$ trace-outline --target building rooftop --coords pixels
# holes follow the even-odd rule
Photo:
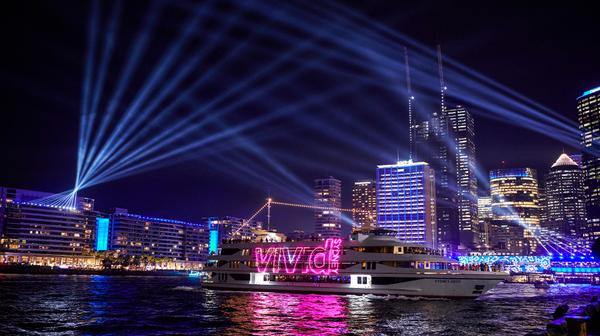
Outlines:
[[[566,154],[562,153],[556,161],[551,167],[553,168],[559,166],[578,166],[578,164],[574,161]]]
[[[591,94],[598,92],[600,92],[600,87],[596,87],[596,88],[586,91],[577,99],[582,98]]]

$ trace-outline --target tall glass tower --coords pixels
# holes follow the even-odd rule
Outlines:
[[[583,173],[580,167],[567,154],[562,154],[552,166],[546,178],[547,219],[545,226],[549,229],[567,238],[570,238],[569,242],[573,248],[577,248],[578,243],[583,243],[584,235],[587,236],[586,216],[583,183]]]
[[[453,130],[455,150],[455,160],[458,212],[458,222],[460,243],[468,249],[472,249],[479,245],[479,232],[478,215],[476,165],[475,129],[474,120],[471,114],[466,107],[458,105],[454,108],[446,108],[446,114],[449,125]]]
[[[434,171],[430,168],[429,164],[424,162],[401,161],[395,164],[387,165],[377,165],[377,209],[378,227],[395,231],[397,238],[408,243],[422,244],[432,247],[437,247],[436,203],[435,190],[436,186]]]
[[[361,231],[366,232],[376,228],[377,203],[376,200],[376,185],[375,181],[369,180],[364,181],[356,181],[353,186],[352,195],[353,220],[355,224]]]
[[[330,208],[341,208],[341,181],[331,176],[323,179],[317,179],[314,181],[315,203],[316,206]],[[339,210],[323,209],[317,209],[315,212],[315,232],[320,238],[339,237],[341,234],[341,213]]]
[[[581,135],[582,157],[582,166],[584,174],[584,187],[587,217],[587,228],[588,238],[592,241],[600,237],[600,87],[584,92],[583,95],[577,98],[577,104],[579,127]]]
[[[529,168],[516,168],[512,169],[498,169],[490,172],[490,184],[492,215],[492,221],[490,235],[492,248],[498,252],[509,253],[535,253],[537,246],[536,241],[533,236],[534,232],[540,225],[540,213],[538,184],[536,170]]]

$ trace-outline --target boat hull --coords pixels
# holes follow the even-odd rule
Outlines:
[[[391,285],[374,285],[367,287],[356,288],[346,284],[309,283],[261,284],[215,282],[207,282],[203,283],[203,287],[208,289],[227,290],[254,291],[282,292],[299,293],[347,294],[358,295],[368,294],[379,295],[393,295],[400,296],[423,297],[462,298],[476,298],[493,288],[504,279],[500,278],[482,279],[455,279],[423,278]]]

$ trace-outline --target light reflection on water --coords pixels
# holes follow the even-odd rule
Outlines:
[[[532,285],[501,284],[493,291],[477,300],[436,300],[420,298],[402,298],[379,296],[296,294],[257,292],[226,292],[202,289],[196,280],[172,277],[37,276],[12,275],[0,275],[0,334],[15,335],[21,334],[50,333],[57,335],[102,335],[106,334],[129,335],[200,334],[249,335],[329,335],[346,334],[369,335],[391,334],[414,335],[522,335],[542,332],[549,316],[558,304],[567,303],[573,307],[587,303],[592,295],[600,295],[600,288],[583,285],[554,285],[548,290],[535,289]]]

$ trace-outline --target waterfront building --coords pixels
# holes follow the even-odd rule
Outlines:
[[[493,216],[492,217],[491,196],[479,196],[477,204],[478,204],[478,212],[479,234],[479,240],[477,246],[477,250],[481,251],[485,251],[490,249],[490,227]]]
[[[329,178],[317,179],[314,182],[315,206],[319,207],[334,208],[341,208],[341,181],[331,176]],[[342,220],[341,215],[341,211],[333,209],[315,209],[315,233],[321,238],[337,237],[341,236],[341,226]]]
[[[414,162],[410,161],[401,161],[395,164],[377,166],[377,216],[378,228],[396,231],[395,235],[399,240],[409,243],[422,244],[435,247],[437,243],[436,209],[435,174],[429,164],[424,162]]]
[[[584,188],[587,218],[587,226],[586,231],[588,239],[592,242],[600,237],[600,87],[598,87],[587,91],[577,98],[577,104],[579,127],[581,135],[582,167],[584,174]]]
[[[465,106],[458,105],[453,108],[446,108],[446,116],[452,131],[454,145],[457,194],[458,216],[459,239],[462,246],[468,249],[472,249],[479,245],[479,232],[477,192],[478,192],[476,172],[476,162],[475,129],[474,120],[470,112]]]
[[[539,191],[536,170],[529,168],[516,168],[512,169],[498,169],[490,172],[490,184],[492,215],[492,220],[490,233],[492,248],[497,252],[517,254],[526,254],[535,253],[537,246],[536,240],[532,237],[534,233],[540,226]]]
[[[127,209],[116,208],[109,215],[110,225],[106,232],[108,236],[108,245],[106,249],[130,256],[148,256],[158,259],[164,259],[169,268],[191,268],[205,262],[207,258],[208,242],[208,229],[206,224],[145,216],[128,213]],[[99,236],[105,233],[99,232]]]
[[[584,190],[583,185],[583,172],[576,162],[572,160],[567,154],[561,154],[552,166],[546,178],[547,217],[544,226],[549,229],[569,239],[574,246],[576,242],[582,241],[587,232]]]
[[[352,213],[354,224],[357,228],[364,232],[372,230],[376,228],[377,204],[376,185],[375,181],[369,180],[364,181],[358,181],[354,183],[352,191],[352,205],[353,213]]]
[[[249,223],[245,222],[242,218],[231,216],[216,216],[204,218],[201,221],[214,229],[218,230],[219,241],[232,239],[243,240],[250,240],[255,238],[255,231],[262,229],[263,223],[259,221],[252,221]]]
[[[94,211],[94,200],[77,196],[74,207],[66,207],[48,204],[42,201],[55,195],[51,193],[13,188],[0,187],[0,262],[13,262],[40,265],[74,265],[82,267],[90,267],[96,264],[93,254],[93,244],[94,232],[97,221],[97,215]]]

